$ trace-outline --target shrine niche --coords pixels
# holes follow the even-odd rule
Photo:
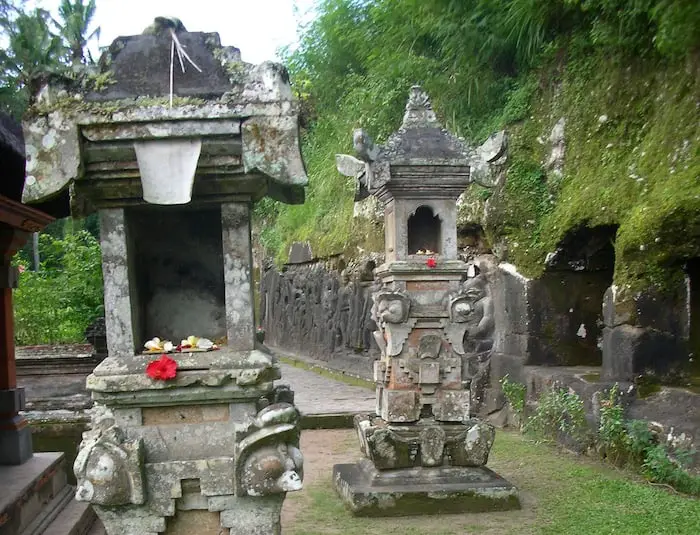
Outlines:
[[[378,328],[373,334],[382,355],[373,365],[376,388],[376,409],[373,415],[357,415],[354,420],[364,459],[358,463],[335,465],[333,478],[337,493],[356,515],[397,515],[510,509],[520,507],[516,488],[485,466],[495,438],[495,427],[475,418],[487,384],[494,337],[494,306],[490,279],[495,265],[489,257],[478,257],[470,266],[458,258],[456,224],[457,198],[470,182],[470,151],[465,143],[440,127],[426,94],[418,87],[412,87],[402,126],[382,147],[375,147],[366,132],[355,136],[355,147],[365,164],[356,166],[359,189],[377,197],[385,205],[386,261],[374,270],[378,288],[373,294],[372,318]],[[352,156],[337,156],[339,170],[347,174],[351,169]]]
[[[407,223],[408,249],[409,255],[420,254],[440,254],[441,223],[439,218],[429,206],[419,206],[414,213],[409,216]]]

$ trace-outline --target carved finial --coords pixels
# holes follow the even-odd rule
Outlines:
[[[416,85],[411,87],[409,94],[409,98],[405,109],[405,113],[402,124],[403,128],[428,127],[438,127],[437,120],[428,95],[420,86]]]

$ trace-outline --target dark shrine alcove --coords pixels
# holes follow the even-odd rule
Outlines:
[[[545,272],[533,284],[532,305],[535,312],[531,326],[534,333],[532,364],[599,366],[602,361],[601,345],[603,324],[602,307],[604,294],[613,282],[615,259],[614,243],[617,230],[615,225],[593,226],[582,226],[572,230],[561,240],[555,252],[548,257]]]
[[[433,210],[427,206],[421,206],[408,218],[407,227],[408,249],[408,254],[416,254],[420,251],[429,251],[439,254],[441,249],[440,245],[441,241],[441,222],[439,217],[433,213]]]

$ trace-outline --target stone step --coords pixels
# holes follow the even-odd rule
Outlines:
[[[107,535],[106,529],[105,529],[103,525],[99,519],[96,519],[95,522],[91,528],[87,535]]]
[[[0,535],[12,535],[23,534],[39,520],[50,515],[62,501],[70,497],[70,490],[67,486],[65,467],[65,457],[63,453],[35,453],[33,457],[23,464],[18,466],[0,466]]]
[[[97,518],[93,509],[90,504],[76,501],[73,497],[74,489],[70,486],[71,496],[69,501],[55,519],[51,522],[43,533],[46,535],[87,535],[93,533],[93,529],[96,523]]]
[[[62,512],[72,499],[74,491],[70,486],[66,485],[55,496],[51,501],[44,506],[40,512],[21,533],[21,535],[41,535],[44,533],[53,533],[53,531],[47,531],[47,529]]]

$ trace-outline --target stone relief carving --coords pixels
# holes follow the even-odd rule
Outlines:
[[[240,442],[237,447],[236,477],[237,481],[237,495],[242,496],[263,496],[298,490],[302,489],[303,469],[303,459],[299,446],[299,411],[290,403],[274,403],[265,407],[257,413],[252,424],[254,431]]]
[[[93,420],[93,430],[84,433],[79,452],[74,463],[74,470],[77,480],[76,500],[88,502],[97,505],[113,506],[134,504],[139,505],[145,503],[144,475],[143,477],[144,464],[143,460],[144,448],[142,439],[128,439],[122,429],[115,425],[113,416],[110,411],[98,405],[95,410],[96,414]]]
[[[495,438],[495,429],[492,425],[476,420],[468,420],[458,425],[438,425],[427,423],[419,424],[418,430],[408,425],[385,426],[376,416],[356,415],[354,422],[359,435],[361,450],[374,464],[378,470],[421,467],[435,467],[447,465],[458,466],[483,466],[487,463],[489,454]]]
[[[373,334],[376,341],[384,357],[392,357],[401,353],[404,344],[408,336],[415,325],[415,319],[409,319],[410,307],[410,298],[402,292],[385,290],[381,290],[373,295],[372,317],[378,328]]]
[[[453,349],[462,359],[462,378],[470,383],[472,410],[477,410],[483,400],[484,390],[488,383],[490,360],[495,328],[493,306],[493,300],[489,283],[489,275],[493,266],[488,260],[482,260],[479,273],[463,282],[459,291],[448,299],[448,309],[450,322],[445,324],[443,330]]]

